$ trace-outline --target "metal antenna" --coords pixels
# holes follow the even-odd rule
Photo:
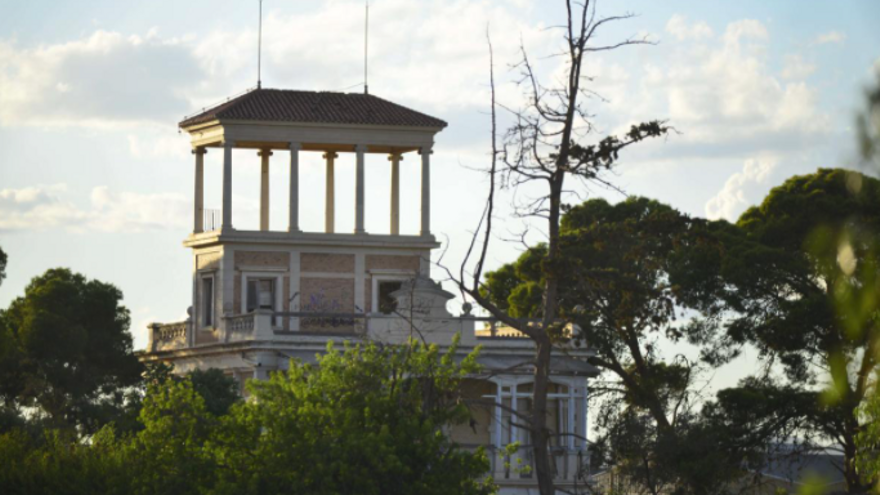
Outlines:
[[[365,0],[366,11],[365,20],[365,34],[364,57],[364,93],[369,95],[368,88],[368,38],[369,16],[369,0]]]
[[[262,28],[262,6],[263,0],[259,0],[259,17],[258,40],[258,75],[257,88],[260,89],[261,87],[261,50]]]

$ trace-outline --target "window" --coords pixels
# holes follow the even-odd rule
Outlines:
[[[213,321],[214,309],[214,281],[213,277],[203,277],[202,282],[202,327],[212,327],[214,323]]]
[[[275,279],[269,278],[247,278],[247,297],[246,312],[250,313],[257,309],[275,309]]]
[[[387,314],[391,314],[397,309],[397,301],[391,294],[396,291],[401,289],[402,285],[402,281],[380,281],[378,284],[378,309],[380,313]]]

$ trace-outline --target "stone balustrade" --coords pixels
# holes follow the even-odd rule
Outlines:
[[[190,325],[190,320],[180,322],[165,324],[154,323],[150,325],[150,337],[149,348],[152,352],[184,348],[187,346],[187,336]]]

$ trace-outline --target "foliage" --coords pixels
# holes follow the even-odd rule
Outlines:
[[[605,461],[633,481],[654,492],[673,486],[690,493],[705,493],[709,486],[718,487],[740,472],[739,456],[746,447],[734,451],[718,425],[691,411],[695,393],[693,386],[700,367],[681,356],[666,358],[660,353],[660,341],[686,341],[701,347],[705,364],[718,365],[736,355],[735,345],[723,336],[720,316],[725,306],[718,301],[727,287],[721,277],[725,236],[735,235],[730,225],[691,218],[669,206],[644,198],[631,198],[614,205],[598,198],[566,209],[560,228],[559,287],[559,316],[577,325],[578,332],[570,336],[560,329],[554,338],[588,344],[596,354],[590,361],[612,377],[603,388],[614,394],[601,408],[596,422],[605,435],[598,440]],[[506,306],[511,315],[542,317],[542,289],[548,266],[546,246],[540,245],[525,252],[518,260],[486,275],[485,293],[498,307]]]
[[[132,352],[132,338],[128,331],[130,320],[128,309],[120,305],[122,294],[115,286],[90,279],[66,269],[53,269],[32,280],[25,290],[25,296],[14,299],[7,310],[0,312],[0,395],[8,409],[33,408],[57,428],[76,427],[87,433],[97,431],[100,427],[118,416],[125,403],[127,389],[139,383],[143,368]]]
[[[235,407],[216,446],[224,467],[220,474],[218,493],[332,493],[395,494],[490,493],[492,485],[480,479],[490,468],[483,450],[473,453],[464,451],[449,441],[442,429],[446,425],[466,423],[470,416],[459,396],[461,378],[476,370],[475,354],[470,355],[459,365],[453,360],[455,346],[442,356],[436,347],[412,343],[402,347],[357,346],[338,351],[331,344],[316,366],[294,362],[287,374],[275,374],[268,382],[249,382],[253,400]]]
[[[850,493],[864,490],[855,469],[856,446],[853,439],[861,427],[855,413],[866,398],[872,373],[877,368],[880,345],[880,210],[880,181],[856,172],[838,169],[821,169],[813,174],[793,177],[772,191],[761,204],[746,211],[737,222],[747,235],[746,241],[729,250],[736,261],[725,275],[738,290],[727,297],[737,314],[729,320],[728,334],[734,341],[755,344],[764,360],[781,364],[794,385],[808,391],[818,385],[827,387],[821,398],[804,404],[803,416],[811,421],[807,432],[838,443],[845,456],[845,473]]]
[[[466,422],[471,418],[459,395],[461,378],[477,370],[474,352],[457,365],[454,348],[441,355],[437,348],[414,343],[400,347],[348,346],[341,352],[331,345],[315,366],[293,362],[288,373],[275,373],[268,382],[249,382],[252,401],[228,400],[229,380],[212,371],[150,382],[139,416],[140,431],[119,436],[109,425],[86,441],[68,432],[48,432],[36,438],[20,428],[0,435],[0,483],[5,493],[114,494],[176,494],[417,493],[493,493],[494,484],[483,477],[490,467],[484,451],[469,452],[452,443],[444,433],[445,426]]]
[[[875,80],[874,85],[865,92],[865,109],[857,115],[856,122],[856,126],[859,149],[862,159],[873,166],[876,170],[880,170],[880,64],[875,67]]]
[[[0,247],[0,285],[1,285],[6,276],[6,269],[8,257],[6,253]]]
[[[880,494],[880,391],[875,383],[874,393],[862,404],[859,410],[859,415],[863,425],[855,439],[858,448],[857,461],[857,469],[863,483],[868,486],[873,486],[875,492]],[[880,373],[878,373],[877,379],[880,379]]]

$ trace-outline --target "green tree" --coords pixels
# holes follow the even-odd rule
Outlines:
[[[204,399],[197,391],[191,378],[177,380],[169,379],[162,383],[149,385],[139,417],[144,428],[123,447],[125,462],[135,468],[136,474],[132,479],[132,493],[140,495],[169,493],[186,494],[206,493],[213,485],[217,472],[217,461],[208,445],[212,437],[219,434],[220,418],[209,412]]]
[[[55,427],[76,427],[83,433],[93,433],[119,415],[126,401],[126,393],[140,382],[143,368],[132,352],[132,338],[128,330],[130,322],[129,312],[121,303],[122,293],[113,285],[85,278],[66,269],[53,269],[32,280],[25,290],[24,296],[16,298],[5,311],[0,312],[0,394],[6,407],[14,411],[30,407],[34,417],[44,416]]]
[[[7,262],[8,258],[6,253],[0,247],[0,285],[1,285],[6,276],[6,270]]]
[[[857,468],[862,480],[866,485],[873,486],[876,493],[880,493],[880,389],[876,384],[880,382],[880,372],[875,378],[875,385],[872,395],[864,402],[859,411],[859,416],[861,420],[862,428],[855,438],[858,449],[857,460]]]
[[[856,467],[857,446],[855,439],[862,426],[856,413],[868,395],[871,377],[877,366],[880,346],[880,273],[878,267],[880,240],[880,181],[856,172],[837,169],[820,169],[816,173],[793,177],[771,191],[761,204],[746,211],[737,222],[748,238],[730,246],[724,276],[738,289],[725,296],[737,315],[727,321],[728,336],[736,341],[755,344],[764,360],[781,364],[792,383],[806,391],[812,391],[814,400],[806,404],[803,414],[811,423],[808,431],[838,445],[845,458],[844,471],[850,493],[860,493],[866,488],[859,478]],[[824,393],[815,392],[823,386]]]
[[[407,346],[383,347],[373,344],[349,347],[340,352],[331,345],[314,366],[293,361],[287,373],[275,373],[268,382],[249,381],[252,400],[234,406],[214,447],[220,467],[216,493],[254,494],[279,493],[327,494],[346,493],[379,494],[438,494],[455,493],[476,494],[493,492],[493,484],[484,478],[490,466],[484,451],[469,452],[452,443],[444,432],[444,427],[468,422],[469,413],[460,396],[461,379],[477,370],[474,353],[457,365],[454,357],[455,347],[441,355],[436,347],[413,343]]]
[[[614,205],[598,198],[568,209],[561,222],[559,272],[559,314],[565,321],[577,324],[574,342],[587,343],[596,355],[589,361],[607,373],[608,383],[592,387],[615,395],[600,410],[596,423],[607,435],[601,440],[607,460],[654,494],[671,485],[691,493],[711,493],[710,486],[720,487],[738,471],[740,461],[719,445],[722,435],[711,433],[694,410],[694,386],[701,366],[680,356],[666,357],[661,351],[663,342],[689,342],[702,348],[704,365],[721,365],[736,354],[736,345],[723,335],[720,317],[725,309],[718,296],[728,287],[719,276],[724,256],[724,236],[736,235],[735,228],[723,222],[714,223],[692,218],[666,205],[646,198],[632,198]],[[547,247],[540,245],[527,251],[515,262],[487,274],[483,294],[512,315],[523,317],[541,317]],[[696,467],[695,458],[713,466],[712,477]],[[567,335],[560,329],[553,338],[564,339]]]

